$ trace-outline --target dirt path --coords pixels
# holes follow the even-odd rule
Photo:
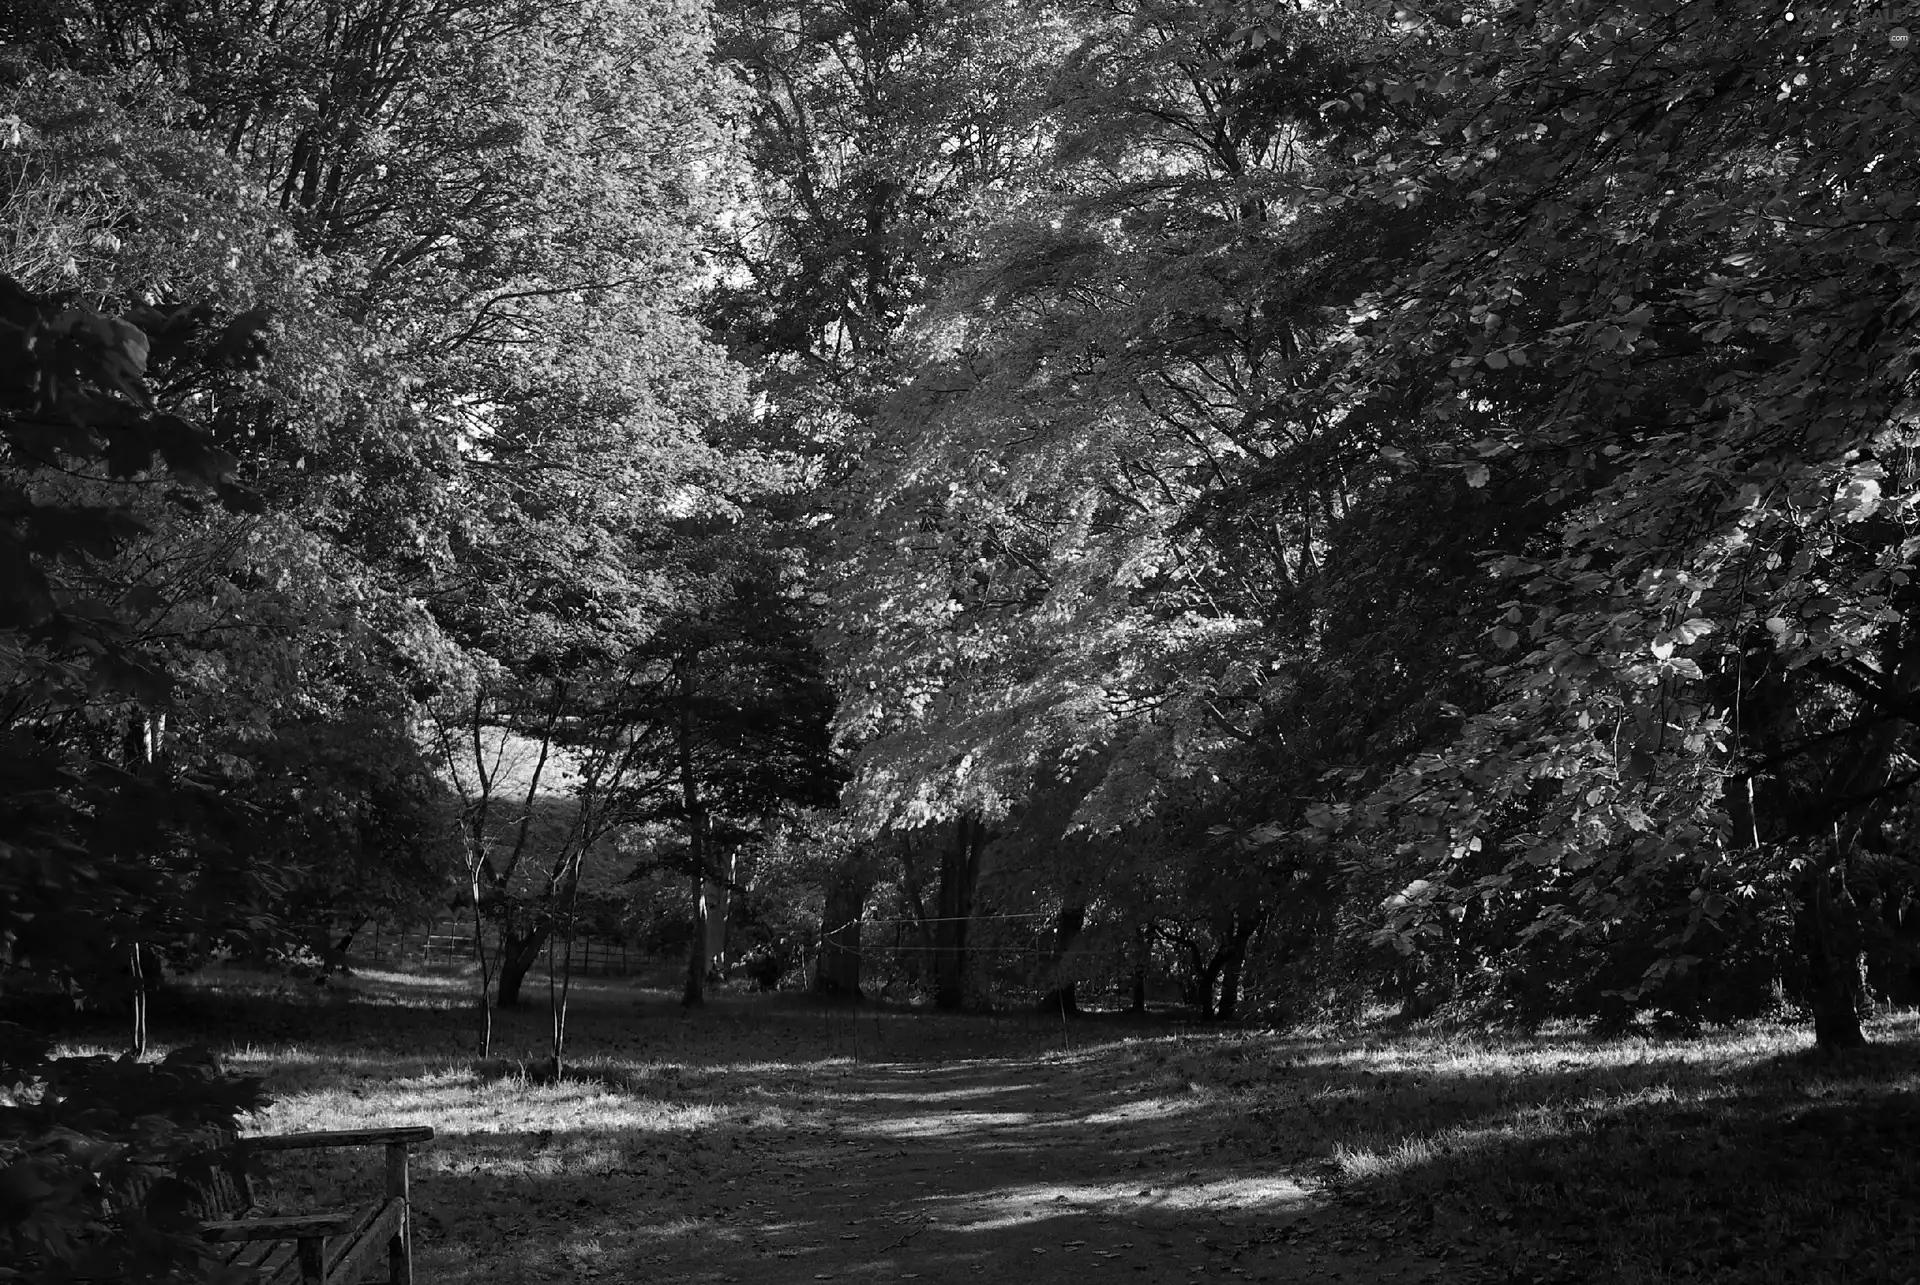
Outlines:
[[[324,1053],[246,1051],[279,1100],[263,1132],[428,1123],[440,1136],[415,1161],[417,1278],[433,1285],[544,1285],[565,1280],[673,1285],[788,1285],[813,1281],[1033,1282],[1239,1280],[1469,1284],[1480,1269],[1411,1252],[1427,1240],[1412,1213],[1362,1210],[1327,1199],[1299,1137],[1278,1138],[1279,1118],[1245,1118],[1262,1095],[1243,1090],[1290,1077],[1259,1054],[1215,1056],[1206,1085],[1190,1081],[1194,1037],[1165,1022],[1133,1025],[1088,1018],[1069,1029],[1032,1018],[944,1015],[734,998],[689,1016],[669,992],[610,985],[583,988],[580,1044],[593,1058],[560,1083],[531,1079],[508,1063],[473,1070],[434,1052],[469,1041],[464,1011],[398,1002],[323,1015],[344,1025],[334,1048],[312,1022],[304,1036]],[[302,1152],[271,1175],[288,1208],[325,1208],[369,1180],[367,1165]],[[546,1015],[530,1010],[501,1015],[501,1047],[539,1048]],[[1360,1104],[1353,1085],[1327,1081],[1335,1108]]]
[[[1444,1265],[1393,1252],[1352,1217],[1330,1209],[1300,1179],[1245,1153],[1233,1123],[1170,1095],[1144,1091],[1138,1076],[1097,1053],[868,1064],[849,1069],[832,1085],[831,1104],[808,1127],[772,1137],[723,1133],[697,1140],[679,1162],[687,1196],[666,1225],[680,1230],[640,1258],[662,1281],[764,1285],[799,1281],[1062,1282],[1069,1280],[1441,1281]]]

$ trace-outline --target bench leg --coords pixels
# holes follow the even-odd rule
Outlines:
[[[409,1172],[408,1167],[408,1143],[389,1143],[386,1149],[386,1184],[388,1197],[401,1201],[399,1218],[394,1235],[389,1244],[389,1279],[392,1285],[412,1285],[413,1277],[411,1257]]]
[[[315,1236],[304,1236],[297,1239],[296,1250],[301,1285],[325,1285],[325,1237]]]
[[[389,1279],[392,1285],[413,1285],[413,1274],[411,1256],[410,1207],[403,1207],[400,1213],[399,1224],[389,1243]]]

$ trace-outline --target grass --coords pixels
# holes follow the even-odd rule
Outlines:
[[[345,994],[238,972],[193,979],[155,1008],[156,1032],[214,1045],[238,1068],[264,1075],[275,1098],[261,1131],[425,1123],[441,1136],[420,1158],[422,1279],[448,1283],[632,1276],[707,1261],[712,1272],[665,1279],[726,1280],[729,1263],[798,1218],[767,1205],[768,1192],[846,1189],[849,1169],[914,1146],[948,1166],[990,1162],[991,1152],[968,1138],[1011,1082],[1044,1061],[1063,1077],[1058,1124],[1097,1144],[1110,1172],[1048,1178],[975,1170],[1008,1206],[1080,1199],[1097,1190],[1245,1193],[1250,1213],[1270,1204],[1266,1233],[1390,1247],[1442,1264],[1441,1279],[1521,1281],[1920,1282],[1920,1015],[1872,1022],[1873,1047],[1842,1057],[1817,1056],[1802,1028],[1759,1024],[1687,1038],[1592,1038],[1570,1030],[1523,1038],[1415,1031],[1283,1034],[1120,1022],[936,1017],[897,1010],[828,1010],[788,996],[721,995],[697,1020],[681,1016],[669,987],[596,980],[576,985],[575,1062],[559,1082],[536,1073],[546,1029],[543,999],[499,1019],[496,1059],[474,1061],[468,978],[363,971]],[[281,1168],[276,1181],[292,1203],[332,1199],[360,1175],[349,1156]],[[1305,1189],[1328,1214],[1282,1225],[1280,1206]]]
[[[1134,1054],[1150,1077],[1201,1086],[1219,1111],[1249,1120],[1243,1144],[1316,1174],[1340,1201],[1398,1235],[1415,1234],[1430,1252],[1474,1259],[1499,1279],[1534,1281],[1920,1282],[1920,1019],[1908,1013],[1872,1023],[1873,1047],[1846,1056],[1820,1056],[1797,1026],[1755,1025],[1683,1039],[1589,1038],[1572,1031],[1528,1039],[1413,1034],[1324,1040],[1259,1036]]]

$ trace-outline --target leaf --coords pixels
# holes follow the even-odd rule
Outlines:
[[[1877,479],[1870,477],[1856,477],[1848,483],[1835,503],[1835,513],[1842,522],[1855,523],[1864,521],[1877,511],[1881,502],[1881,485]]]
[[[1483,464],[1476,463],[1467,467],[1464,472],[1465,481],[1470,488],[1478,489],[1483,488],[1487,485],[1490,477],[1489,469]]]

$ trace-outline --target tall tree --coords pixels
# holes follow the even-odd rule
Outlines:
[[[874,480],[897,467],[903,447],[876,413],[887,393],[908,377],[918,352],[907,340],[908,320],[973,253],[972,234],[984,210],[1016,191],[1016,177],[1046,143],[1038,117],[1051,60],[1063,49],[1064,30],[1053,11],[1013,1],[900,4],[846,0],[783,6],[732,0],[718,7],[722,51],[738,67],[752,98],[746,149],[755,177],[748,215],[720,254],[734,271],[713,294],[708,316],[735,355],[753,366],[763,409],[759,433],[793,450],[810,485],[794,497],[795,530],[817,564],[853,578],[862,572],[846,558],[855,535],[824,517],[856,511]],[[869,851],[856,839],[842,868],[830,874],[838,925],[856,923],[869,885]],[[842,613],[835,612],[827,637],[844,638]],[[838,676],[847,675],[838,646],[828,657]],[[873,816],[861,811],[860,834],[873,834]]]
[[[1293,717],[1345,692],[1324,667],[1327,532],[1369,480],[1374,444],[1323,387],[1350,305],[1408,243],[1415,218],[1395,209],[1328,212],[1315,193],[1337,168],[1337,146],[1395,122],[1385,109],[1329,122],[1320,105],[1367,80],[1367,20],[1280,22],[1259,54],[1246,49],[1242,14],[1174,5],[1067,8],[1079,41],[1052,84],[1046,162],[1021,176],[1028,190],[982,227],[980,257],[925,315],[920,375],[882,417],[847,540],[855,552],[832,647],[851,678],[842,724],[861,746],[855,795],[901,825],[964,814],[1008,817],[1093,762],[1106,778],[1080,787],[1073,825],[1111,831],[1166,807],[1228,829],[1297,822],[1301,787],[1324,772],[1335,713],[1309,733]],[[1377,263],[1356,266],[1348,248],[1370,237]],[[1265,870],[1249,869],[1245,890],[1269,887]]]

